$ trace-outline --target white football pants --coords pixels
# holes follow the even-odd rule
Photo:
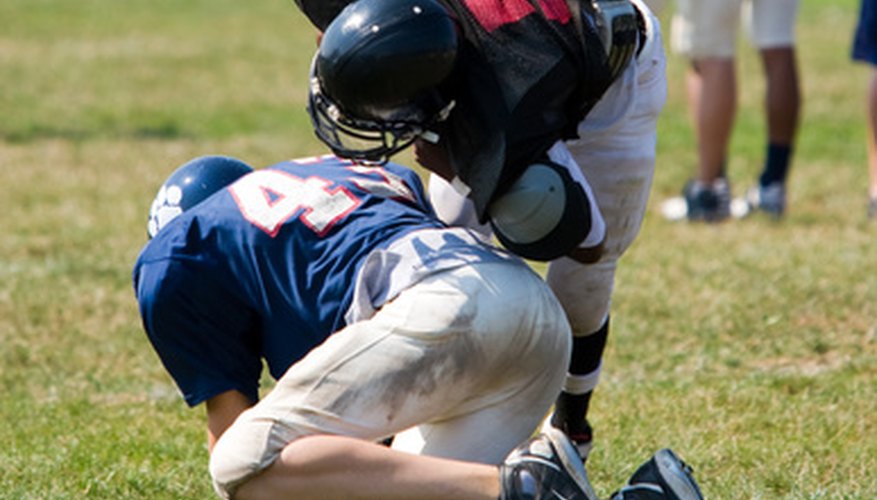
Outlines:
[[[226,499],[249,478],[271,465],[288,443],[302,436],[321,434],[352,436],[375,442],[416,426],[416,434],[409,430],[396,446],[415,453],[498,465],[511,450],[531,435],[559,393],[571,347],[570,329],[560,305],[546,283],[522,262],[476,263],[438,273],[406,289],[367,320],[356,322],[337,332],[292,367],[278,381],[274,389],[256,405],[243,413],[219,439],[211,455],[210,470],[217,492]]]

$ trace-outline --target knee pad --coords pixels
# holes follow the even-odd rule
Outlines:
[[[592,229],[592,213],[590,200],[584,188],[574,180],[566,168],[547,160],[529,166],[509,188],[492,202],[488,208],[489,221],[498,240],[511,251],[525,258],[540,261],[548,261],[567,255],[581,244]]]

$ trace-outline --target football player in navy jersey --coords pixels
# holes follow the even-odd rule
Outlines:
[[[148,233],[151,238],[134,265],[134,285],[145,329],[159,357],[191,406],[206,402],[210,469],[216,491],[225,498],[597,499],[574,446],[561,431],[550,429],[530,437],[561,385],[571,334],[558,302],[543,281],[519,259],[489,245],[466,229],[449,229],[434,217],[415,172],[392,163],[380,168],[360,166],[331,156],[288,161],[257,171],[235,158],[208,155],[179,166],[160,189],[150,211]],[[658,451],[612,498],[701,498],[689,468],[669,450]],[[261,401],[258,386],[263,360],[277,383]],[[375,443],[396,435],[391,449]]]
[[[152,345],[190,406],[206,402],[211,474],[218,494],[231,498],[523,498],[521,491],[557,490],[570,498],[594,498],[580,460],[562,433],[547,433],[527,441],[559,390],[570,345],[570,330],[559,304],[546,284],[519,259],[486,244],[466,229],[448,229],[434,217],[415,172],[392,163],[379,168],[358,166],[331,156],[288,161],[258,171],[233,158],[208,155],[177,168],[160,190],[151,209],[148,230],[151,238],[135,263],[133,278],[143,324]],[[263,360],[277,384],[261,401],[259,383]],[[375,443],[398,434],[392,449]]]

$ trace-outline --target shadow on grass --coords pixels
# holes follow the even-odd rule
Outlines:
[[[195,138],[196,134],[185,130],[172,120],[153,124],[133,124],[112,129],[102,128],[97,129],[61,127],[42,125],[36,125],[25,129],[9,130],[0,129],[0,138],[9,143],[25,144],[47,139],[61,139],[76,142],[81,142],[93,139],[131,139],[174,140]]]

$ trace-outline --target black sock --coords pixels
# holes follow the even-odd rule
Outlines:
[[[791,145],[784,145],[773,143],[768,144],[764,169],[759,179],[759,184],[763,187],[776,182],[785,183],[789,167],[792,154],[792,149]]]
[[[585,375],[591,373],[599,367],[605,347],[608,335],[609,321],[608,317],[601,327],[594,333],[588,336],[574,337],[572,353],[568,373],[575,375]]]
[[[552,419],[552,425],[565,431],[572,437],[584,440],[589,440],[591,431],[586,422],[586,418],[593,391],[576,394],[563,391],[556,400],[554,413]],[[583,376],[593,373],[599,369],[608,336],[609,322],[608,317],[603,325],[593,334],[586,336],[574,338],[568,373],[574,376],[578,375]]]
[[[573,439],[579,441],[585,441],[590,440],[592,431],[586,422],[586,417],[592,392],[579,395],[574,395],[562,392],[556,401],[551,423],[555,427],[561,429]]]

